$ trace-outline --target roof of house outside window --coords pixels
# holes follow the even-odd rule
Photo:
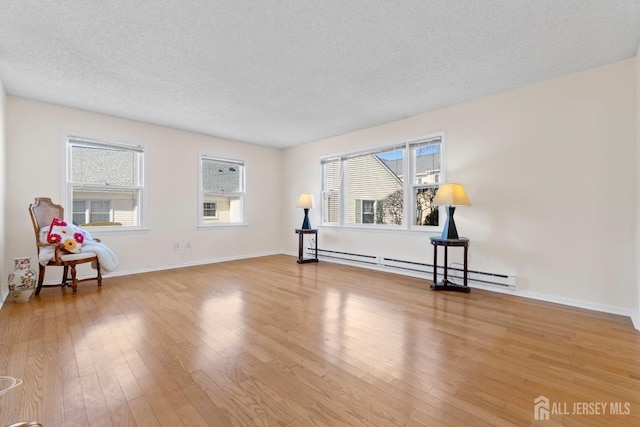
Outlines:
[[[72,149],[72,182],[76,183],[89,184],[123,186],[138,186],[138,165],[137,152],[127,151],[110,150],[90,147],[80,147],[74,146]]]
[[[202,163],[203,190],[217,193],[236,192],[240,191],[240,166],[233,163],[227,163],[220,161],[208,159],[204,159]]]
[[[418,177],[426,171],[439,171],[441,168],[441,162],[440,153],[435,153],[416,156],[416,168]],[[402,168],[403,164],[402,160],[390,160],[380,159],[396,176],[401,177],[403,176],[403,172]]]

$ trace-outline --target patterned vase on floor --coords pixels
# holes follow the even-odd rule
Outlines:
[[[9,274],[8,280],[10,297],[11,296],[15,302],[25,302],[29,300],[33,294],[36,288],[36,272],[30,268],[30,257],[21,257],[17,258],[14,258],[15,267],[13,272]]]

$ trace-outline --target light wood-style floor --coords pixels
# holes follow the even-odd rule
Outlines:
[[[0,427],[18,421],[40,421],[46,426],[421,426],[557,425],[640,426],[640,336],[628,318],[577,309],[478,290],[465,294],[430,291],[426,280],[327,263],[298,265],[293,257],[282,255],[105,279],[101,290],[91,282],[81,284],[75,296],[70,289],[49,288],[27,303],[6,302],[0,313],[0,374],[24,379],[24,384],[0,396]],[[550,421],[534,421],[534,399],[541,395],[550,399]],[[577,410],[591,412],[606,403],[604,414],[578,415]],[[612,409],[630,414],[611,415]]]

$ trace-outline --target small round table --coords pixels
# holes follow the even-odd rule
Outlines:
[[[430,241],[434,248],[433,277],[433,284],[431,285],[431,289],[436,290],[446,290],[469,293],[471,289],[467,286],[468,278],[468,256],[469,238],[448,239],[437,237],[430,237]],[[462,286],[449,281],[447,277],[448,263],[448,247],[464,247],[463,276],[463,284]],[[443,280],[439,284],[437,281],[437,250],[438,246],[443,246],[445,251],[444,254]]]
[[[317,239],[318,229],[295,229],[295,233],[299,235],[299,241],[298,258],[297,262],[298,264],[318,262],[318,250]],[[304,235],[312,235],[314,238],[315,253],[313,258],[304,258]]]

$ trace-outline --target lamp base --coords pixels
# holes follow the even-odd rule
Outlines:
[[[310,230],[311,228],[310,220],[309,219],[308,214],[309,210],[308,208],[304,208],[304,214],[305,214],[303,222],[301,229],[304,230]]]
[[[457,230],[454,219],[455,206],[447,206],[447,218],[442,232],[441,239],[459,239]]]

